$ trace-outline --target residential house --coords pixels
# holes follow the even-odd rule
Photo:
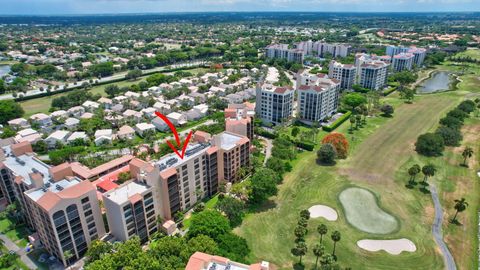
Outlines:
[[[117,133],[117,137],[120,139],[126,140],[130,140],[134,138],[135,134],[135,130],[131,127],[127,125],[123,125],[125,126],[120,127],[119,131]]]
[[[150,132],[154,132],[156,128],[155,125],[148,123],[140,123],[135,125],[135,128],[134,128],[138,135],[143,137],[145,133]]]
[[[68,118],[67,120],[66,118],[64,125],[67,129],[71,130],[76,129],[80,122],[81,121],[76,118]]]
[[[49,135],[45,140],[49,148],[55,148],[58,142],[59,143],[64,144],[67,142],[67,138],[70,136],[70,132],[68,131],[62,130],[58,130]]]
[[[50,116],[46,114],[42,113],[38,113],[33,115],[29,118],[32,122],[32,123],[37,124],[39,127],[44,128],[52,125],[52,120]]]
[[[67,139],[67,143],[69,144],[77,140],[81,140],[86,141],[88,140],[88,135],[84,132],[73,132]]]
[[[14,119],[7,122],[10,127],[16,130],[23,129],[31,127],[30,126],[29,122],[26,119],[22,118],[16,118],[18,119]]]

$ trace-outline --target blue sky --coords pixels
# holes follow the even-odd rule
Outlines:
[[[363,12],[367,11],[382,12],[388,11],[401,12],[446,11],[480,11],[480,0],[0,0],[0,14],[24,15],[37,14],[80,14],[125,13],[164,12],[189,12],[212,11],[327,11],[346,11]]]

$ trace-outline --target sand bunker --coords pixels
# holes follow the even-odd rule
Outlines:
[[[340,201],[345,211],[346,218],[349,223],[350,224],[360,230],[368,233],[381,234],[388,234],[398,229],[398,222],[393,216],[381,209],[377,203],[377,200],[374,194],[368,190],[361,188],[351,187],[353,188],[348,188],[341,192],[339,196]]]
[[[403,239],[389,240],[371,240],[367,239],[358,241],[357,246],[365,250],[375,252],[381,250],[383,250],[390,254],[395,255],[399,255],[402,251],[412,252],[416,252],[416,247],[414,243],[408,239],[402,238]]]
[[[321,217],[326,219],[329,221],[336,221],[338,218],[337,212],[332,208],[324,205],[315,205],[311,207],[308,210],[310,213],[311,218],[319,218]]]

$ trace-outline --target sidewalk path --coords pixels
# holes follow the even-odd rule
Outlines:
[[[440,203],[437,191],[434,185],[430,183],[430,190],[434,204],[435,210],[435,217],[434,222],[432,228],[432,233],[438,246],[442,252],[447,270],[457,270],[456,265],[454,259],[447,246],[443,239],[442,226],[443,216],[444,212]]]
[[[20,257],[20,258],[25,265],[30,269],[37,269],[37,267],[35,263],[28,257],[24,248],[19,247],[5,235],[4,234],[0,234],[0,238],[4,243],[5,247],[9,250],[15,251]]]

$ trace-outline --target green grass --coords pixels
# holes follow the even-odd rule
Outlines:
[[[467,49],[466,51],[458,53],[456,56],[463,57],[470,57],[474,59],[480,60],[480,50],[477,48],[470,48],[472,49]]]
[[[15,222],[6,217],[7,218],[1,218],[0,221],[0,233],[4,234],[11,240],[20,247],[23,248],[28,244],[28,239],[27,241],[28,233],[25,226],[26,225],[19,225],[14,228],[12,226]]]
[[[313,245],[319,241],[319,236],[316,232],[317,224],[326,223],[330,231],[325,241],[327,251],[332,251],[331,231],[336,230],[342,232],[342,239],[337,245],[338,257],[341,265],[355,269],[401,269],[440,269],[444,267],[443,259],[431,234],[431,227],[434,215],[433,206],[430,196],[419,191],[418,187],[411,190],[405,187],[408,177],[406,171],[414,162],[422,165],[433,163],[439,169],[435,177],[430,181],[436,185],[441,197],[441,202],[446,212],[444,222],[444,236],[455,258],[458,269],[478,269],[476,252],[478,244],[477,235],[479,189],[475,174],[480,158],[476,155],[470,169],[459,167],[463,147],[446,149],[444,157],[428,158],[417,155],[413,148],[416,138],[422,133],[435,130],[441,117],[464,98],[475,98],[480,91],[479,66],[470,65],[456,91],[421,96],[417,96],[413,104],[404,104],[395,93],[382,100],[395,106],[396,110],[393,118],[374,117],[367,120],[367,125],[351,135],[347,131],[350,124],[345,122],[337,131],[346,134],[350,144],[350,156],[345,160],[340,160],[335,167],[319,166],[316,162],[315,152],[304,152],[292,163],[294,170],[286,175],[277,195],[266,204],[263,211],[248,214],[243,223],[235,232],[246,238],[252,251],[249,261],[267,260],[281,269],[289,269],[299,260],[291,255],[290,250],[294,245],[294,230],[301,210],[320,204],[343,210],[337,195],[352,185],[368,189],[375,194],[383,209],[397,218],[400,223],[399,229],[387,235],[369,234],[356,229],[347,222],[344,211],[339,211],[339,219],[334,222],[328,222],[322,219],[309,221],[309,233],[306,239],[309,251],[303,259],[307,269],[313,267],[315,260],[311,250]],[[364,251],[356,246],[357,240],[366,239],[390,239],[407,238],[415,243],[418,251],[411,253],[404,252],[399,255],[390,255],[383,251],[375,252]],[[479,147],[480,119],[469,119],[464,130],[464,144],[472,145],[478,154]],[[461,216],[462,226],[450,225],[447,220],[453,213],[453,200],[464,197],[472,204]],[[446,64],[439,68],[455,71],[460,71],[461,67]]]
[[[398,223],[395,217],[386,212],[380,208],[374,195],[366,189],[354,187],[350,187],[342,191],[339,195],[339,199],[344,211],[347,221],[353,226],[364,232],[375,234],[390,234],[398,228]]]

